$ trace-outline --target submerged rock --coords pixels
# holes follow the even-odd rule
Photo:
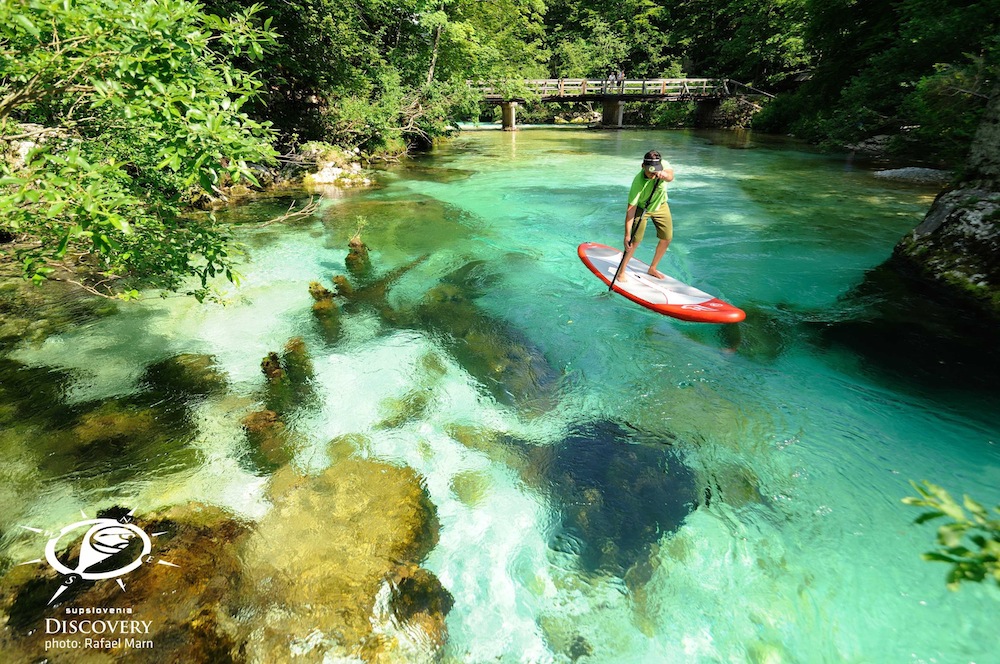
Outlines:
[[[148,366],[142,382],[151,389],[187,395],[201,396],[224,392],[227,387],[226,375],[218,370],[214,356],[199,354],[181,354]]]
[[[419,478],[412,470],[343,456],[318,477],[301,476],[288,466],[274,475],[270,490],[275,506],[247,542],[242,554],[248,568],[246,599],[258,615],[267,615],[266,624],[252,625],[245,650],[252,661],[287,661],[295,651],[316,662],[328,657],[363,655],[366,661],[378,661],[379,654],[392,650],[394,645],[379,626],[377,600],[388,580],[391,589],[386,617],[426,635],[427,643],[444,643],[444,614],[451,608],[452,598],[430,573],[417,567],[436,542],[438,526],[435,511]]]
[[[875,171],[873,174],[876,178],[925,184],[945,184],[954,176],[950,172],[937,169],[913,167],[905,167],[907,168],[890,169]]]
[[[0,580],[0,610],[5,628],[0,631],[0,657],[5,661],[112,662],[223,662],[320,661],[326,658],[353,657],[365,662],[432,661],[446,639],[445,617],[454,601],[435,576],[418,565],[436,543],[438,526],[434,509],[417,475],[408,469],[342,456],[319,477],[304,477],[287,467],[274,476],[270,489],[276,507],[254,527],[215,508],[192,503],[132,519],[125,508],[104,509],[98,517],[131,522],[146,534],[152,549],[145,556],[141,539],[133,536],[127,545],[84,570],[117,570],[139,560],[143,562],[123,576],[124,587],[110,579],[70,582],[44,563],[10,566]],[[81,645],[47,644],[46,620],[102,619],[142,621],[141,646],[113,640],[86,647]],[[71,569],[79,568],[84,544],[81,536],[69,539],[56,555]],[[66,607],[129,608],[130,614],[78,615],[65,611]],[[44,549],[45,537],[38,537],[37,549]]]
[[[250,447],[250,454],[248,459],[254,471],[261,471],[270,472],[287,463],[292,459],[294,452],[289,444],[289,437],[285,423],[281,420],[276,412],[269,410],[262,410],[251,413],[242,419],[241,424]]]
[[[285,380],[285,373],[278,354],[272,351],[261,361],[261,369],[269,383],[276,383]]]
[[[897,266],[891,261],[867,272],[863,282],[842,297],[837,309],[850,312],[829,320],[810,321],[806,323],[819,347],[844,346],[863,357],[866,372],[900,390],[919,389],[923,395],[927,389],[983,390],[993,394],[997,393],[996,375],[1000,372],[1000,348],[995,344],[996,322],[967,301],[956,300],[955,295],[911,274],[905,265]]]
[[[318,282],[311,282],[309,285],[309,290],[310,294],[316,302],[317,304],[329,302],[333,302],[334,293],[323,286]],[[314,304],[314,310],[317,308]]]
[[[698,489],[694,474],[671,448],[636,441],[636,436],[614,422],[598,421],[577,427],[557,445],[533,448],[530,454],[539,473],[538,477],[560,511],[562,523],[551,542],[552,549],[576,556],[582,568],[589,572],[605,572],[624,577],[632,567],[647,561],[656,543],[666,534],[676,530],[699,502]]]
[[[406,274],[427,260],[430,255],[423,255],[398,268],[355,287],[344,275],[337,275],[333,277],[333,282],[337,288],[338,294],[348,300],[344,310],[352,312],[367,308],[373,309],[386,319],[391,321],[395,319],[395,313],[388,304],[387,297],[390,287]]]
[[[674,449],[625,429],[616,422],[603,420],[580,425],[558,444],[545,446],[534,445],[503,435],[500,440],[525,483],[546,490],[561,516],[561,522],[549,544],[553,550],[574,556],[585,571],[593,573],[609,573],[623,578],[637,565],[647,564],[656,544],[664,535],[677,529],[699,503],[700,489],[695,475]],[[466,440],[477,440],[472,431],[456,431]]]
[[[248,532],[247,526],[215,508],[193,504],[147,516],[137,515],[133,523],[149,535],[153,545],[149,559],[125,576],[125,591],[111,579],[71,583],[50,607],[49,602],[65,580],[47,565],[23,565],[12,568],[0,582],[0,608],[7,617],[6,628],[0,634],[0,650],[7,661],[110,662],[160,662],[242,662],[232,601],[236,595],[242,568],[235,549]],[[82,647],[83,635],[61,635],[62,644],[45,644],[54,637],[44,627],[46,618],[65,620],[92,620],[96,619],[142,621],[148,630],[131,636],[148,646],[128,647],[123,639],[107,638],[108,646]],[[130,614],[92,615],[66,614],[65,607],[130,608]],[[115,570],[138,558],[142,550],[129,547],[114,554],[104,563]],[[81,549],[79,542],[58,553],[69,568],[76,568]],[[125,517],[127,509],[115,508],[100,513],[99,517],[115,519]],[[67,647],[66,642],[77,638],[79,647]]]
[[[0,349],[13,346],[22,342],[39,343],[48,337],[75,326],[113,314],[117,311],[118,303],[110,300],[89,295],[81,289],[75,289],[62,282],[47,282],[44,287],[39,287],[28,281],[20,278],[10,279],[0,279]]]
[[[381,410],[385,413],[385,417],[375,425],[375,429],[390,429],[398,427],[408,422],[416,420],[422,417],[431,404],[432,393],[428,390],[418,388],[408,392],[401,397],[386,399],[381,405]]]
[[[115,399],[81,405],[78,416],[69,422],[69,438],[57,435],[51,451],[44,459],[42,467],[54,475],[75,474],[76,479],[104,487],[139,477],[149,479],[163,473],[175,472],[196,466],[201,459],[197,450],[190,445],[194,441],[195,430],[186,401],[153,401],[148,394],[128,399]],[[52,423],[57,431],[65,430],[66,423]]]

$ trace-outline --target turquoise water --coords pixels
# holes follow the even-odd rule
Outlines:
[[[242,287],[227,290],[227,306],[155,299],[10,354],[23,365],[67,373],[63,398],[70,405],[140,394],[147,364],[181,353],[211,353],[234,394],[252,396],[261,386],[260,358],[300,335],[311,349],[317,404],[299,409],[290,425],[304,440],[293,463],[317,471],[327,465],[326,441],[351,433],[369,436],[365,455],[411,466],[424,477],[441,524],[440,540],[425,564],[454,596],[444,659],[467,662],[996,662],[998,589],[970,584],[954,594],[944,587],[945,566],[918,557],[933,546],[934,528],[910,524],[918,512],[900,502],[924,478],[989,504],[1000,503],[1000,408],[991,379],[927,356],[887,363],[873,348],[904,346],[917,329],[843,326],[868,321],[890,305],[856,291],[902,235],[920,222],[936,191],[886,182],[849,161],[746,135],[529,129],[516,133],[467,131],[429,156],[382,173],[378,190],[326,193],[315,217],[278,226],[240,226],[249,246]],[[24,492],[3,497],[6,527],[19,522],[54,528],[104,500],[148,510],[188,500],[217,504],[252,520],[267,514],[266,476],[240,462],[239,402],[205,399],[192,406],[194,432],[182,444],[199,455],[181,468],[153,464],[118,473],[112,487],[91,481],[78,467],[44,479],[16,459],[4,460]],[[669,191],[676,238],[660,269],[747,310],[747,321],[731,328],[684,323],[653,314],[607,292],[578,261],[575,247],[583,241],[620,242],[626,191],[642,153],[659,149],[677,172]],[[308,283],[347,273],[346,243],[359,227],[378,275],[423,258],[386,290],[385,302],[401,319],[371,305],[346,309],[339,339],[326,339],[312,317]],[[455,337],[459,317],[473,311],[476,329],[503,351],[489,358]],[[385,407],[417,391],[427,397],[418,415],[384,428]],[[430,288],[456,287],[458,308],[422,308]],[[283,202],[248,205],[238,216],[261,219],[288,206]],[[477,477],[478,499],[461,498],[456,481]],[[6,557],[25,559],[20,543],[6,538]],[[931,346],[975,345],[946,333]],[[488,433],[474,445],[455,432],[462,428]],[[648,239],[637,255],[648,261],[654,244]]]

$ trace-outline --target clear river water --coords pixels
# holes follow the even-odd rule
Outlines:
[[[258,223],[288,208],[288,199],[257,201],[227,215],[248,248],[239,288],[224,286],[226,305],[151,297],[38,342],[12,346],[4,356],[23,374],[18,390],[37,395],[38,409],[114,400],[142,392],[149,365],[181,353],[210,354],[229,383],[230,400],[198,398],[191,406],[194,431],[183,442],[159,440],[98,462],[68,458],[38,470],[10,437],[4,438],[1,553],[7,566],[37,556],[18,525],[54,530],[101,507],[126,504],[142,513],[189,500],[215,505],[253,522],[268,514],[267,470],[249,463],[231,398],[260,394],[260,359],[296,336],[305,340],[314,366],[313,401],[288,421],[302,442],[290,463],[313,471],[331,464],[325,445],[337,436],[364,435],[366,456],[413,468],[424,480],[440,524],[439,539],[424,564],[453,596],[443,657],[453,662],[998,662],[1000,591],[984,583],[945,588],[946,565],[920,560],[934,545],[934,526],[912,524],[919,511],[900,502],[923,479],[991,505],[1000,503],[1000,397],[994,360],[977,363],[977,349],[995,358],[996,337],[978,336],[911,296],[893,295],[872,276],[902,235],[920,223],[937,189],[877,179],[869,168],[784,141],[731,133],[527,128],[515,133],[468,130],[422,157],[377,173],[377,188],[323,191],[318,212],[306,219],[264,226]],[[665,318],[609,293],[576,258],[578,243],[621,243],[625,193],[645,151],[657,148],[676,170],[669,192],[676,237],[660,269],[748,311],[746,321],[734,326],[702,325]],[[402,267],[368,305],[345,307],[335,340],[316,325],[308,283],[352,274],[345,263],[348,241],[360,227],[373,264],[372,282]],[[386,404],[418,404],[386,425]],[[654,245],[651,232],[636,256],[648,262]],[[480,443],[469,444],[462,431],[478,431]],[[925,315],[941,325],[909,324]]]

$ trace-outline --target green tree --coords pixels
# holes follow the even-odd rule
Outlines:
[[[4,163],[0,181],[0,216],[4,229],[19,238],[15,251],[27,275],[39,281],[64,266],[90,275],[84,286],[106,295],[121,291],[119,279],[142,278],[145,284],[176,289],[192,274],[201,280],[193,292],[202,296],[210,278],[220,273],[234,279],[227,239],[208,217],[195,220],[179,216],[183,196],[192,186],[212,190],[229,181],[255,180],[251,166],[273,158],[268,127],[250,119],[242,108],[260,92],[256,78],[227,64],[234,54],[259,61],[276,37],[266,26],[255,27],[258,5],[226,19],[204,13],[197,4],[184,0],[137,4],[123,0],[17,0],[0,6],[0,137],[5,142],[35,140],[23,163]]]
[[[303,140],[324,140],[371,152],[404,150],[407,143],[427,143],[446,132],[457,115],[475,115],[475,104],[465,80],[488,81],[536,76],[543,72],[547,53],[542,46],[542,3],[538,0],[393,0],[358,0],[347,4],[338,0],[264,0],[263,14],[273,20],[273,28],[283,35],[276,50],[259,66],[269,94],[255,111],[259,117],[274,121],[288,146]],[[209,0],[209,6],[225,16],[243,10],[245,0]],[[247,70],[258,65],[240,60],[234,63]]]
[[[897,141],[897,148],[956,165],[962,162],[985,105],[989,83],[1000,71],[1000,0],[969,2],[965,0],[871,0],[807,0],[804,36],[815,63],[811,78],[797,93],[779,98],[754,125],[767,130],[790,131],[809,140],[843,144],[878,134],[905,136],[912,140]]]
[[[925,481],[922,485],[910,482],[920,496],[903,498],[903,503],[929,509],[914,520],[919,524],[945,517],[947,522],[938,528],[937,537],[939,548],[922,556],[925,560],[944,562],[952,565],[947,577],[948,588],[957,590],[961,582],[981,582],[991,579],[1000,585],[1000,505],[993,509],[994,516],[982,505],[966,495],[961,505],[943,488]]]
[[[676,42],[682,45],[692,73],[701,76],[724,77],[759,86],[767,86],[806,66],[809,62],[804,36],[806,15],[805,0],[767,0],[761,1],[739,0],[683,0],[672,7],[673,27]]]

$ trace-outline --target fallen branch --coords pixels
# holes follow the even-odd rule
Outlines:
[[[265,227],[277,223],[285,222],[294,219],[309,216],[316,212],[319,208],[319,200],[315,197],[310,197],[309,201],[301,208],[297,210],[295,208],[296,204],[295,200],[291,203],[287,211],[281,215],[259,224],[258,227]]]

